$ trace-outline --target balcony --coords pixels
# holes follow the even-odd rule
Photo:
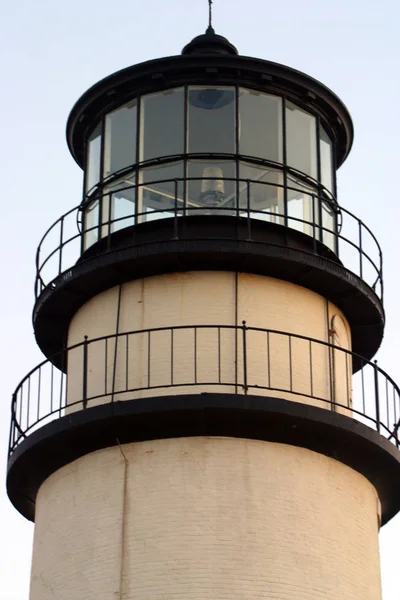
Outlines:
[[[301,446],[331,456],[360,471],[380,489],[384,499],[384,520],[391,517],[400,501],[400,494],[393,494],[392,478],[400,467],[399,449],[400,391],[397,385],[377,364],[327,342],[285,332],[248,327],[244,321],[241,326],[195,325],[130,331],[95,339],[87,339],[62,351],[60,357],[44,361],[26,375],[13,394],[9,448],[8,488],[10,497],[19,510],[29,518],[33,518],[34,499],[41,482],[56,469],[86,453],[120,443],[160,438],[205,435],[252,438]],[[63,370],[56,369],[54,363],[63,364]],[[356,364],[363,367],[353,375]]]
[[[178,221],[184,217],[207,216],[237,217],[246,226],[246,240],[251,241],[255,221],[272,224],[298,233],[297,239],[303,241],[305,251],[322,256],[340,264],[363,281],[383,300],[382,254],[378,241],[372,232],[360,219],[328,197],[319,195],[309,187],[279,184],[248,179],[225,178],[205,177],[161,180],[140,184],[119,184],[117,190],[102,194],[95,194],[85,205],[76,207],[61,217],[47,230],[37,249],[36,264],[35,295],[37,299],[47,287],[53,288],[57,286],[57,278],[78,262],[93,256],[97,248],[104,253],[118,248],[116,233],[137,225],[169,218],[171,224],[170,235],[172,239],[179,239]],[[226,199],[215,204],[195,201],[190,197],[190,188],[204,186],[204,181],[209,185],[213,181],[232,191]],[[131,235],[130,245],[135,245],[135,238]],[[287,237],[282,239],[282,244],[289,243]]]
[[[35,431],[54,420],[101,405],[154,397],[213,393],[243,395],[270,396],[321,408],[356,420],[372,428],[399,448],[400,392],[398,386],[377,364],[327,342],[285,332],[249,327],[244,322],[241,327],[208,325],[169,327],[127,332],[94,339],[85,339],[82,343],[65,349],[57,362],[63,363],[65,372],[54,367],[54,359],[45,361],[32,370],[20,383],[13,395],[9,455]],[[354,363],[362,364],[362,368],[353,375]]]

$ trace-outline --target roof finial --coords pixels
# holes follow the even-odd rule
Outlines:
[[[208,0],[209,6],[209,28],[212,28],[212,1],[214,0]]]

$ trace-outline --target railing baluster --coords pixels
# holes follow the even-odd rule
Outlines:
[[[363,276],[363,260],[362,239],[362,223],[359,219],[358,221],[359,229],[359,275],[362,280]]]
[[[393,430],[395,433],[396,446],[399,447],[400,443],[399,442],[399,436],[397,427],[398,421],[398,415],[400,414],[397,410],[397,403],[399,402],[400,398],[398,394],[396,394],[396,391],[394,386],[392,386],[393,392],[393,396],[394,416],[394,428]]]
[[[390,429],[390,425],[389,421],[390,415],[389,401],[388,388],[388,381],[387,378],[385,382],[386,394],[386,417],[387,415],[386,421],[386,425],[388,429]]]
[[[246,329],[247,331],[246,325],[246,321],[242,321],[243,343],[243,385],[244,393],[246,396],[248,392],[247,371],[247,348]]]
[[[221,342],[220,327],[218,327],[218,383],[221,384]]]
[[[125,386],[126,388],[126,392],[129,388],[129,346],[128,333],[126,336],[126,380],[125,379],[126,383]]]
[[[14,392],[12,397],[11,408],[11,419],[9,435],[8,452],[9,455],[11,455],[15,442],[15,431],[14,414],[15,398],[16,392]]]
[[[374,380],[375,400],[376,422],[377,430],[379,434],[380,432],[381,427],[380,420],[380,415],[379,394],[379,385],[378,376],[377,361],[374,361],[374,366],[373,364],[374,372]]]
[[[60,383],[60,388],[59,407],[59,416],[61,416],[62,404],[63,385],[64,379],[64,372],[62,368],[61,372]],[[66,350],[64,350],[63,353],[62,363],[65,363],[65,354]]]
[[[351,406],[351,391],[350,393],[351,386],[349,386],[349,377],[348,358],[349,358],[347,354],[344,355],[344,356],[346,368],[346,385],[347,405],[349,409]]]
[[[82,401],[84,410],[87,406],[87,396],[88,382],[87,378],[88,372],[88,336],[84,336],[83,351],[83,369],[82,392]]]
[[[270,333],[271,332],[267,331],[267,350],[268,360],[267,364],[268,372],[268,388],[271,388],[271,373],[270,354]]]
[[[58,275],[62,272],[62,263],[63,243],[64,222],[64,216],[62,216],[60,220],[60,235],[59,256]]]
[[[247,188],[247,241],[251,241],[252,238],[251,233],[251,227],[250,206],[250,180],[246,180]]]
[[[194,327],[194,383],[197,384],[197,327]]]
[[[312,344],[310,339],[309,342],[309,353],[310,373],[310,395],[313,396],[313,368],[312,349]]]
[[[365,363],[364,363],[361,369],[361,374],[362,392],[362,402],[363,412],[365,415],[366,411],[365,394],[365,386],[364,373]]]
[[[173,234],[173,239],[178,239],[178,186],[178,180],[174,180],[174,220],[173,225],[174,229]]]
[[[108,338],[105,338],[105,353],[104,351],[105,361],[104,369],[105,375],[104,379],[105,387],[105,395],[107,395],[108,379]]]
[[[330,397],[331,411],[335,411],[334,399],[333,380],[333,367],[332,363],[333,361],[333,357],[332,355],[334,351],[332,346],[328,346],[327,351],[328,349],[328,358],[329,380],[329,391]]]
[[[30,404],[31,386],[31,378],[29,375],[28,380],[28,388],[27,407],[27,429],[29,429],[30,423]]]
[[[50,414],[52,414],[53,410],[53,391],[54,373],[54,366],[55,365],[51,364],[51,379],[50,386],[51,390],[50,399]]]
[[[150,390],[151,386],[151,332],[149,329],[148,334],[148,362],[147,367],[148,379],[147,386]]]
[[[15,394],[14,392],[12,403],[12,411],[13,433],[13,445],[16,444],[21,436],[21,433],[18,427],[17,418],[16,411],[17,413],[18,395],[19,390]]]
[[[292,367],[292,349],[291,336],[289,333],[288,340],[289,360],[289,374],[290,388],[290,392],[294,391],[293,390]]]
[[[110,192],[108,195],[108,213],[107,234],[107,250],[110,250],[111,246],[111,234],[112,214],[112,210],[113,198],[114,194]],[[103,195],[102,200],[104,197]]]
[[[171,340],[170,338],[171,346],[171,375],[170,373],[171,381],[171,386],[175,385],[174,384],[174,338],[173,329],[171,326],[170,330],[171,334]]]
[[[316,229],[315,208],[315,202],[316,198],[314,194],[311,195],[312,203],[312,217],[313,245],[313,252],[315,255],[316,251]],[[323,230],[321,230],[322,232],[323,234]],[[320,226],[322,225],[321,223]]]
[[[19,405],[19,413],[18,422],[21,428],[22,428],[22,416],[23,398],[23,394],[24,384],[21,388],[20,400]]]
[[[37,421],[39,420],[40,414],[40,403],[41,385],[41,366],[39,367],[38,376],[38,394],[37,413]]]

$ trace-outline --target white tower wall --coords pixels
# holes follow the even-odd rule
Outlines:
[[[377,600],[381,599],[378,549],[379,503],[375,488],[360,474],[332,459],[306,449],[255,440],[201,437],[160,440],[127,444],[91,453],[60,469],[45,481],[38,494],[30,600],[136,600],[140,599],[197,600],[239,600],[247,599],[302,600]]]

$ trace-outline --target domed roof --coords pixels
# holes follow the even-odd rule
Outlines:
[[[222,36],[216,34],[214,29],[209,25],[205,33],[196,37],[183,48],[182,55],[207,54],[238,55],[238,51],[234,45],[229,42],[229,40]]]

